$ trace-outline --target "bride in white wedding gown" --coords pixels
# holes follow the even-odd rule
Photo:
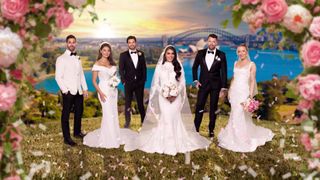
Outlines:
[[[115,77],[117,73],[116,63],[113,61],[111,48],[110,44],[106,43],[102,43],[99,50],[99,55],[97,61],[94,65],[92,69],[93,74],[92,77],[93,84],[97,91],[99,100],[102,106],[102,119],[100,128],[88,133],[83,140],[83,144],[91,147],[112,148],[118,148],[121,144],[125,144],[128,139],[136,134],[136,133],[128,129],[120,129],[118,117],[118,108],[117,104],[118,96],[118,91],[116,87],[111,86],[111,78]],[[98,76],[99,80],[99,85],[96,81]]]
[[[132,151],[138,149],[150,153],[156,153],[172,155],[193,151],[197,149],[203,149],[208,148],[211,142],[197,133],[194,127],[193,118],[189,105],[186,89],[183,67],[177,58],[177,54],[175,48],[172,46],[167,46],[161,54],[155,70],[150,91],[149,102],[147,109],[147,113],[141,130],[138,136],[132,139],[132,140],[125,144],[124,151]],[[163,93],[164,86],[170,83],[174,84],[177,88],[179,93],[176,97],[168,97],[167,99]]]
[[[229,95],[229,100],[231,104],[231,111],[228,123],[226,127],[219,132],[218,138],[219,146],[232,151],[239,152],[251,152],[255,151],[258,146],[264,145],[267,141],[271,141],[274,135],[271,130],[261,127],[255,125],[252,120],[251,113],[245,112],[241,103],[245,102],[248,97],[253,98],[253,96],[257,94],[256,77],[256,67],[254,63],[250,60],[248,50],[245,45],[240,45],[237,49],[237,53],[240,59],[234,63],[234,76],[230,86]]]

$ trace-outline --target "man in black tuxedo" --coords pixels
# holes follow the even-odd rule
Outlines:
[[[146,75],[147,71],[145,57],[142,51],[136,49],[136,36],[130,36],[127,38],[128,50],[120,54],[119,70],[121,78],[121,82],[123,83],[125,90],[125,128],[129,128],[131,119],[131,104],[133,97],[134,92],[137,102],[139,111],[141,118],[141,124],[142,124],[145,116],[145,112],[143,99],[144,93],[144,87],[146,80]]]
[[[203,115],[204,111],[204,107],[208,96],[210,93],[210,111],[209,116],[210,120],[209,125],[209,137],[214,137],[214,132],[216,118],[216,114],[218,103],[219,97],[225,97],[227,92],[227,62],[226,58],[225,53],[221,51],[216,48],[218,40],[217,36],[214,34],[210,34],[208,37],[208,48],[198,51],[192,68],[193,78],[195,85],[199,89],[197,99],[195,116],[195,120],[194,120],[196,131],[199,132],[199,130]],[[198,80],[198,68],[200,65],[200,80]]]

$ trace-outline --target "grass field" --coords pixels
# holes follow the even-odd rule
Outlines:
[[[192,163],[189,165],[184,164],[184,154],[180,154],[173,156],[158,154],[148,154],[141,151],[124,152],[123,147],[116,149],[110,149],[92,148],[84,146],[78,138],[76,141],[79,145],[75,147],[71,147],[64,145],[60,126],[60,121],[52,121],[39,125],[37,124],[26,127],[23,144],[23,156],[26,169],[36,179],[43,177],[50,179],[79,179],[79,177],[93,179],[176,179],[180,178],[187,179],[204,179],[208,177],[212,179],[253,179],[255,175],[257,179],[279,179],[288,177],[290,179],[299,179],[299,173],[305,170],[307,166],[305,159],[307,155],[305,151],[298,141],[301,127],[297,126],[277,123],[268,121],[259,121],[257,124],[271,129],[276,135],[272,141],[261,147],[252,153],[236,153],[218,147],[216,137],[208,150],[199,150],[191,153],[191,159]],[[88,132],[99,127],[101,118],[83,119],[83,130]],[[227,117],[218,117],[216,128],[216,136],[220,129],[226,125],[227,121]],[[207,137],[208,114],[205,114],[201,129],[201,134]],[[139,127],[139,116],[133,116],[131,128],[137,130]],[[299,162],[291,159],[285,159],[284,155],[293,156],[287,153],[296,153],[301,159]],[[280,148],[280,140],[285,139],[284,148]],[[123,127],[124,119],[123,115],[120,115],[120,123]]]

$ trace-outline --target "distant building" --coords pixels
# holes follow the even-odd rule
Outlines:
[[[162,35],[162,37],[161,38],[163,47],[167,46],[168,44],[168,39],[167,35]]]

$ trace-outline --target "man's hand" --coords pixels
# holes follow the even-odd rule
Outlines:
[[[200,86],[202,86],[200,82],[197,80],[195,81],[194,82],[194,83],[197,89],[199,89]]]
[[[220,89],[219,98],[225,99],[225,98],[227,95],[227,89],[222,89],[221,91]]]
[[[88,96],[88,92],[89,91],[85,90],[83,92],[84,97],[87,98]]]

